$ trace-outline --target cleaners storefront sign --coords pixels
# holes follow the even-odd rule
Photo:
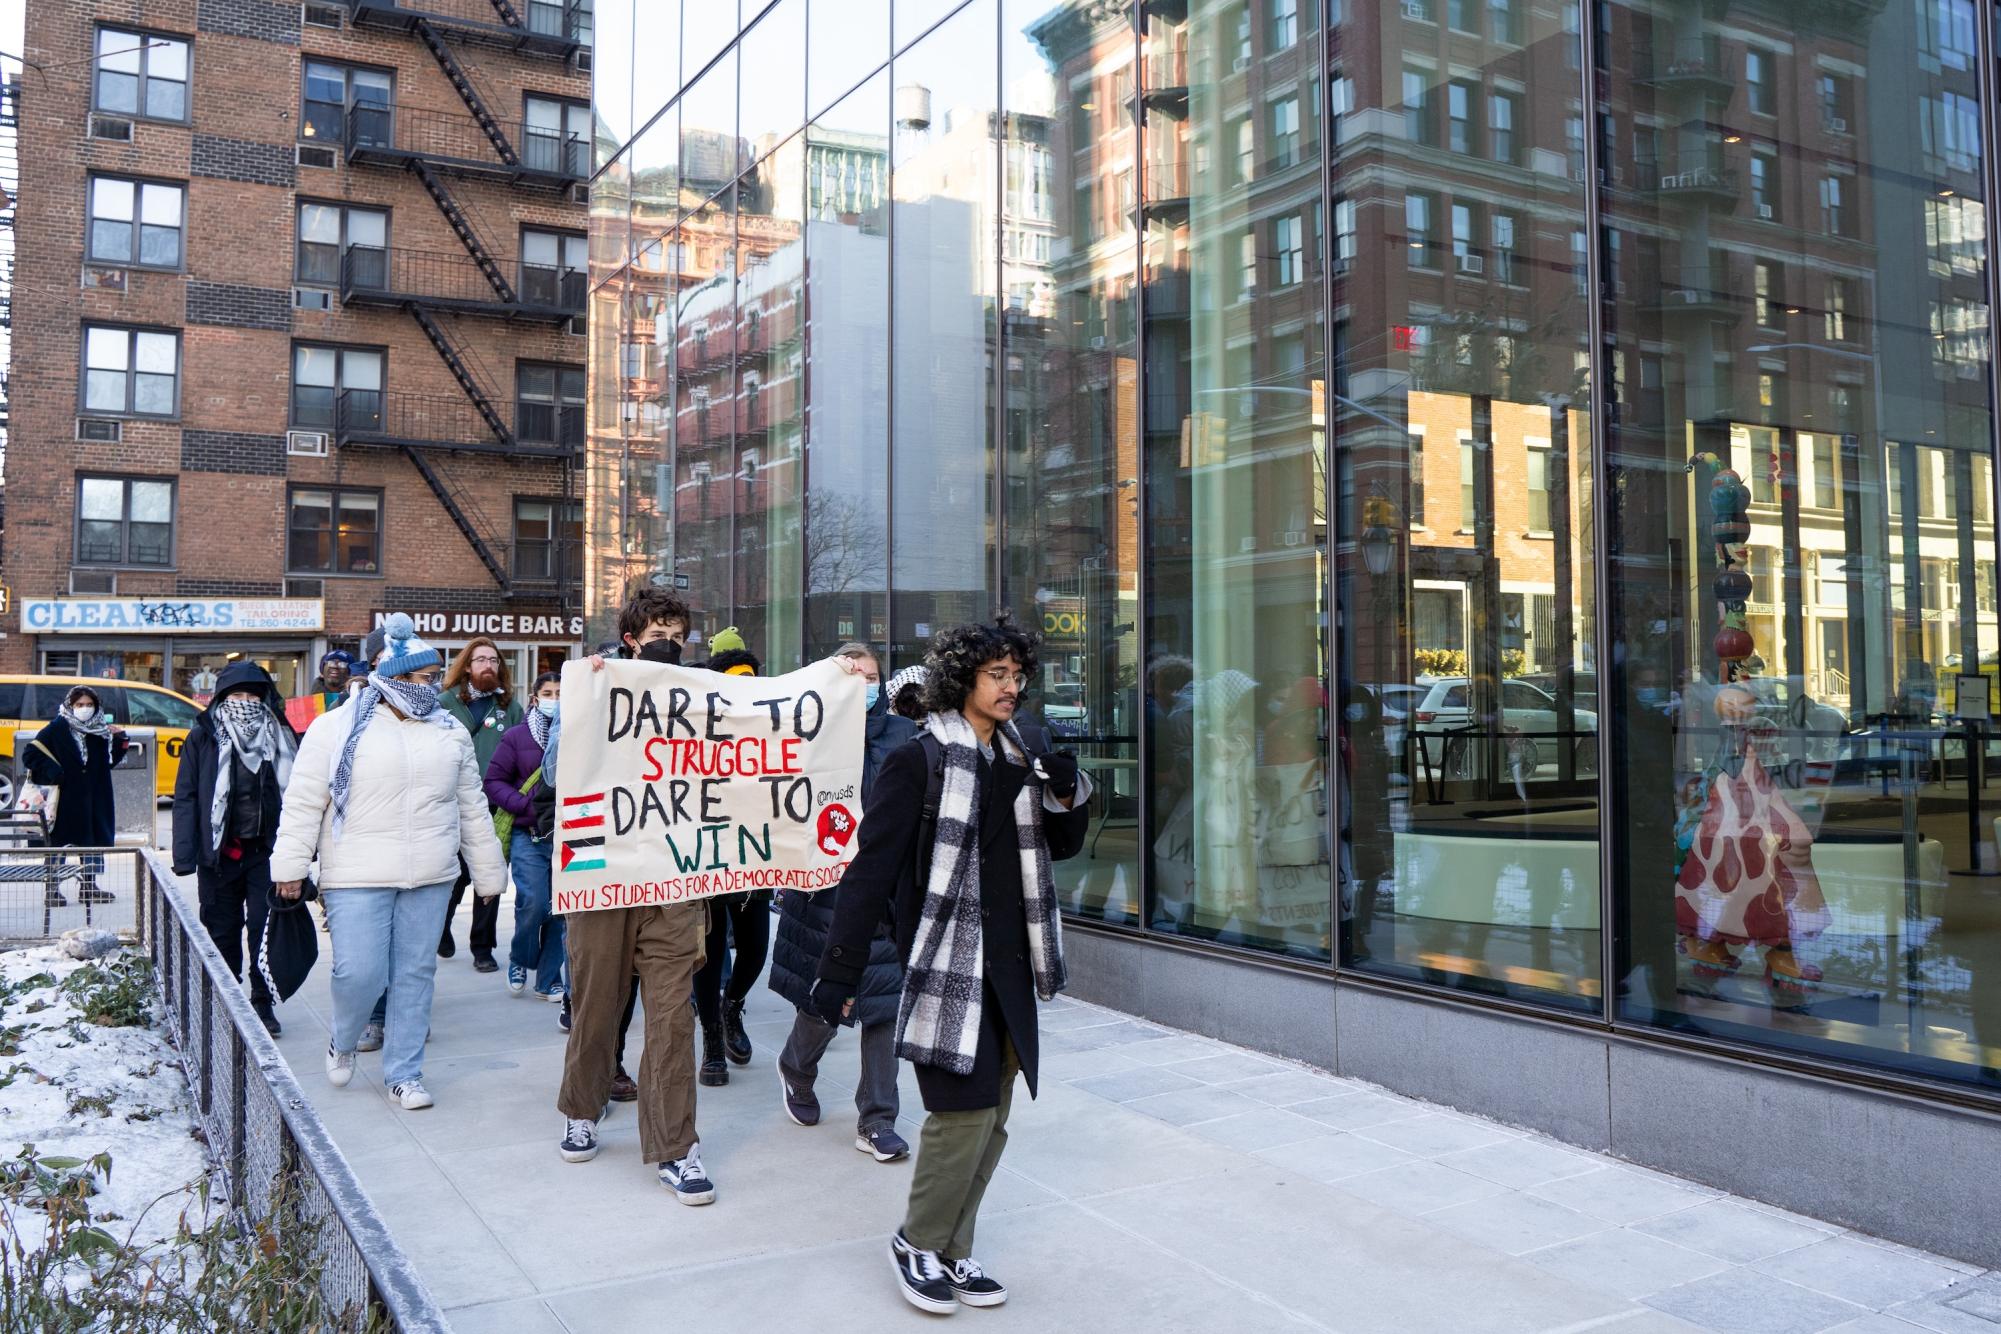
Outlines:
[[[571,661],[563,670],[563,724],[559,757],[554,912],[565,913],[687,902],[716,894],[761,889],[817,890],[837,883],[856,852],[866,708],[861,678],[825,661],[776,679],[733,676],[636,661],[613,660],[594,671],[588,661]]]
[[[194,599],[172,598],[34,599],[22,601],[21,631],[31,634],[177,634],[200,633],[225,634],[316,633],[324,627],[324,603],[317,599]]]

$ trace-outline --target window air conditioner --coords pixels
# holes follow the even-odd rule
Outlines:
[[[328,435],[323,432],[289,431],[287,435],[287,455],[311,457],[325,457],[328,453]]]
[[[1762,220],[1770,221],[1774,219],[1774,207],[1766,202],[1756,205],[1757,216]]]

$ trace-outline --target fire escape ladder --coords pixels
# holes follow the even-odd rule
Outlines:
[[[496,439],[503,444],[512,447],[515,443],[514,435],[468,363],[467,358],[429,311],[420,304],[412,302],[407,308]]]
[[[486,101],[439,32],[428,19],[417,18],[414,28],[462,99],[503,162],[511,166],[519,166],[518,155],[497,118],[492,113]]]
[[[514,304],[517,298],[511,282],[456,200],[445,186],[439,175],[422,159],[412,158],[409,163],[410,169],[420,180],[476,265],[503,303]]]
[[[510,0],[491,0],[494,9],[502,21],[510,27],[519,28],[525,27],[522,17]]]
[[[406,447],[405,452],[496,583],[505,591],[511,587],[508,571],[473,517],[476,510],[468,498],[464,498],[418,447]]]

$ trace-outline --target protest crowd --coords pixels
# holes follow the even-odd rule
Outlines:
[[[973,1256],[979,1205],[1004,1151],[1016,1082],[1037,1091],[1038,1007],[1066,984],[1052,863],[1077,854],[1085,840],[1090,778],[1017,709],[1036,668],[1038,642],[1006,616],[936,633],[925,660],[884,682],[877,654],[860,643],[776,680],[734,629],[710,636],[706,661],[684,663],[693,615],[673,593],[646,587],[620,610],[618,642],[518,690],[494,641],[475,638],[447,662],[402,613],[388,616],[355,656],[327,653],[310,694],[286,702],[260,666],[240,662],[224,673],[186,744],[173,801],[172,863],[198,886],[201,919],[270,1032],[312,958],[294,946],[316,903],[331,952],[332,1031],[323,1069],[331,1085],[346,1087],[362,1054],[380,1051],[382,1083],[406,1112],[435,1105],[423,1077],[437,960],[457,954],[451,923],[469,890],[471,966],[554,1006],[567,1041],[560,1087],[551,1090],[561,1159],[583,1165],[599,1155],[599,1124],[617,1101],[636,1105],[642,1160],[680,1204],[714,1204],[720,1189],[703,1166],[697,1097],[755,1059],[743,1009],[761,980],[797,1011],[775,1060],[786,1117],[800,1128],[819,1124],[818,1066],[845,1027],[860,1041],[854,1146],[878,1164],[909,1160],[913,1148],[899,1133],[898,1061],[912,1061],[925,1112],[904,1215],[886,1244],[901,1294],[927,1313],[1002,1304],[1008,1292]],[[86,743],[51,750],[93,761],[92,701],[80,700],[68,724]],[[500,901],[512,883],[512,932],[500,939]],[[644,1016],[636,1062],[626,1052],[634,1016]]]

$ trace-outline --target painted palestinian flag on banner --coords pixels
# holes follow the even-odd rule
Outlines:
[[[559,869],[567,871],[603,870],[605,866],[604,839],[604,792],[562,798],[559,831],[561,850]]]
[[[314,720],[340,703],[342,697],[339,693],[322,691],[288,699],[284,707],[286,720],[294,732],[302,736]]]

